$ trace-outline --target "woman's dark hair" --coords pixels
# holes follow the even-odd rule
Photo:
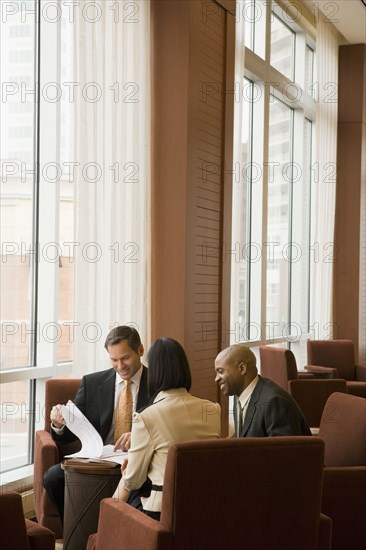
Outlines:
[[[155,397],[160,391],[183,387],[189,391],[191,387],[191,375],[187,357],[183,348],[176,340],[169,338],[160,338],[155,341],[150,348],[147,356],[149,368],[148,369],[148,390],[150,397]]]

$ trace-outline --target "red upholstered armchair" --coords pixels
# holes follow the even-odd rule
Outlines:
[[[324,444],[318,437],[278,437],[274,438],[245,438],[187,442],[173,445],[169,449],[164,483],[161,521],[157,522],[127,504],[110,498],[101,501],[98,532],[89,538],[87,550],[156,550],[190,550],[239,548],[243,550],[267,550],[271,548],[283,549],[310,550],[330,548],[331,534],[331,520],[320,513]]]
[[[294,354],[288,349],[269,346],[260,346],[261,372],[262,375],[272,380],[292,395],[298,403],[303,412],[307,422],[310,427],[319,427],[322,414],[325,404],[329,396],[335,391],[342,392],[347,392],[347,388],[346,381],[342,379],[317,379],[317,374],[303,373],[298,373]]]
[[[55,535],[49,530],[32,521],[24,519],[21,495],[15,492],[4,492],[0,494],[0,545],[3,550],[54,550],[55,546]]]
[[[308,364],[305,368],[310,372],[320,371],[327,372],[331,368],[336,369],[337,373],[336,376],[347,380],[348,393],[366,398],[366,366],[356,365],[354,347],[352,340],[341,339],[339,340],[309,340],[307,344],[308,360]]]
[[[330,395],[335,392],[344,393],[348,393],[346,380],[335,378],[337,379],[323,380],[314,379],[306,380],[289,380],[289,391],[298,403],[303,412],[307,422],[310,427],[319,427],[326,402]]]
[[[325,443],[325,464],[323,480],[322,512],[331,518],[333,522],[332,550],[364,550],[366,546],[365,514],[366,510],[366,399],[348,394],[334,393],[329,398],[324,409],[319,431],[319,435]]]
[[[293,352],[287,349],[271,346],[260,346],[260,371],[263,376],[269,378],[285,390],[289,391],[289,380],[307,379],[311,379],[315,378],[315,375],[310,373],[299,373],[297,369],[296,360]]]
[[[56,444],[50,434],[50,412],[53,406],[59,403],[64,404],[70,399],[74,398],[80,385],[80,379],[54,379],[46,381],[45,392],[45,406],[44,410],[45,420],[44,430],[37,431],[35,437],[34,470],[34,495],[36,515],[39,524],[45,526],[55,533],[57,538],[62,538],[62,524],[56,508],[53,503],[49,498],[44,488],[43,483],[44,474],[51,466],[60,462],[65,455],[76,451],[81,447],[78,441],[71,444],[65,445]]]

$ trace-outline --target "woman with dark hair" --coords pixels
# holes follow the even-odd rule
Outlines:
[[[123,476],[113,497],[126,501],[140,509],[140,499],[136,497],[136,493],[148,479],[152,482],[146,497],[140,493],[142,511],[155,519],[160,519],[164,473],[169,446],[174,443],[193,440],[218,438],[220,434],[220,406],[215,403],[192,396],[189,392],[191,385],[191,373],[184,349],[178,342],[170,338],[161,338],[154,342],[148,353],[148,388],[152,401],[151,405],[133,416],[131,438],[131,447],[128,454],[128,463],[122,466]]]

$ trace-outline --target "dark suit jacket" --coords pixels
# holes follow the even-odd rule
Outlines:
[[[73,402],[88,419],[101,436],[104,442],[109,433],[113,417],[114,407],[115,383],[115,378],[116,374],[114,368],[86,375],[82,379],[80,386]],[[149,404],[147,388],[147,368],[143,366],[143,369],[137,398],[136,411],[138,412]],[[58,435],[51,429],[52,436],[56,441],[60,440],[64,443],[72,442],[77,437],[65,427],[62,434]]]
[[[292,436],[311,435],[311,432],[306,422],[303,414],[299,406],[292,396],[276,384],[270,380],[259,376],[258,382],[250,399],[245,417],[244,423],[240,437]],[[234,406],[234,414],[235,426],[237,426],[236,417],[236,406]],[[235,431],[235,436],[238,437]]]

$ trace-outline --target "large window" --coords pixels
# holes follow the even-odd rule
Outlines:
[[[26,1],[15,0],[2,9],[1,30],[1,77],[2,85],[1,108],[1,256],[0,260],[1,346],[1,461],[0,466],[2,472],[32,463],[33,432],[37,422],[42,426],[42,377],[53,375],[57,362],[67,375],[72,357],[72,342],[69,336],[69,328],[72,321],[73,271],[72,248],[64,245],[73,241],[73,185],[62,167],[62,161],[71,158],[66,154],[70,143],[70,104],[60,100],[58,83],[62,74],[63,81],[72,81],[70,57],[66,58],[65,43],[70,44],[64,22],[58,15],[56,2],[44,11],[45,5],[36,0]]]
[[[107,367],[103,345],[104,335],[117,323],[135,323],[145,340],[149,321],[147,270],[149,250],[148,242],[150,163],[150,78],[149,74],[150,44],[150,6],[143,0],[104,0],[73,2],[62,0],[16,0],[1,3],[1,147],[0,158],[2,179],[1,184],[1,358],[0,382],[1,398],[1,431],[0,468],[4,482],[32,474],[34,430],[44,427],[44,387],[46,378],[78,376]]]
[[[295,21],[276,4],[258,0],[249,3],[251,7],[243,23],[245,27],[245,64],[244,68],[241,149],[239,177],[233,183],[232,237],[238,249],[232,261],[231,333],[234,341],[247,341],[253,346],[269,343],[292,346],[300,363],[305,361],[305,341],[309,333],[309,297],[311,186],[313,141],[315,122],[315,105],[313,97],[313,80],[315,56],[315,43],[302,28],[300,16]]]

